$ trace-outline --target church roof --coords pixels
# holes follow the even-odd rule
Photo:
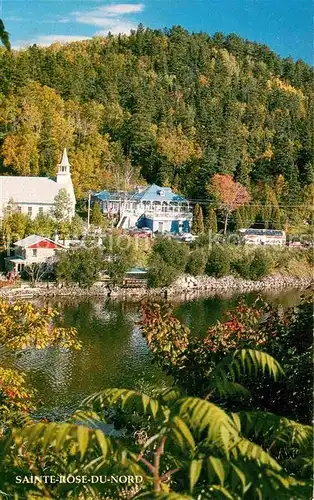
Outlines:
[[[55,196],[57,195],[62,186],[63,185],[58,184],[52,179],[44,177],[11,176],[0,176],[0,199],[2,203],[6,204],[12,199],[15,203],[44,204],[53,204]]]

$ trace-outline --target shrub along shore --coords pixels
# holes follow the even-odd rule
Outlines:
[[[20,287],[1,289],[1,295],[20,297],[44,296],[99,295],[107,297],[130,297],[155,296],[174,297],[187,294],[238,293],[289,288],[304,289],[312,284],[314,256],[312,248],[304,249],[281,247],[255,247],[225,244],[210,244],[208,238],[201,236],[191,245],[168,239],[160,238],[146,248],[122,245],[125,241],[118,237],[113,239],[102,247],[83,248],[62,253],[47,281],[42,275],[40,279],[22,283]],[[127,273],[134,265],[147,269],[147,279],[126,279]]]

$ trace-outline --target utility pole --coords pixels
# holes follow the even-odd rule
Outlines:
[[[90,224],[90,216],[91,200],[91,191],[89,191],[88,198],[88,210],[87,227],[87,228],[89,234]]]

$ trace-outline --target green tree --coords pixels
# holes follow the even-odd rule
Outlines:
[[[205,225],[206,231],[210,231],[214,234],[218,233],[217,232],[217,219],[215,210],[212,207],[208,209],[208,214],[207,216]]]
[[[160,255],[155,255],[153,259],[152,258],[149,264],[148,277],[148,285],[153,288],[171,285],[179,275],[178,270],[173,267],[165,262]]]
[[[3,22],[0,18],[0,39],[2,43],[9,52],[11,50],[11,46],[9,37],[9,33],[5,30],[5,27]]]
[[[235,215],[235,221],[236,229],[238,230],[244,227],[243,225],[243,221],[241,215],[241,214],[238,210]]]
[[[197,247],[197,248],[191,251],[187,264],[186,271],[191,274],[195,276],[199,276],[204,274],[207,262],[208,257],[208,253],[205,249],[201,247]]]
[[[214,245],[209,255],[206,267],[206,272],[209,276],[222,277],[228,274],[230,270],[230,259],[229,252],[222,246],[218,245]]]
[[[259,279],[270,274],[273,264],[271,257],[264,249],[257,249],[254,254],[253,259],[250,265],[250,277],[253,279]]]
[[[56,222],[53,217],[47,214],[38,214],[34,220],[30,220],[27,229],[27,234],[36,234],[41,236],[45,236],[51,238],[54,234],[56,230]]]
[[[136,259],[136,254],[131,239],[119,236],[109,235],[103,239],[103,243],[105,258],[104,269],[110,277],[112,282],[114,285],[122,282],[130,268],[135,265]]]
[[[64,244],[66,242],[64,241],[70,237],[70,232],[71,224],[69,220],[61,220],[57,222],[56,227],[56,232],[58,236],[58,239],[62,240]]]
[[[180,242],[173,239],[166,239],[162,237],[157,239],[153,247],[153,256],[158,255],[168,264],[176,269],[180,271],[184,271],[186,264],[188,256],[188,246],[185,244]]]
[[[76,215],[70,219],[72,220],[66,219],[62,220],[62,219],[57,222],[54,227],[60,239],[64,241],[69,238],[78,238],[82,236],[84,232],[84,223],[82,218]]]
[[[61,253],[56,264],[56,272],[57,280],[66,283],[77,283],[80,287],[89,288],[96,282],[99,277],[99,274],[103,267],[103,254],[99,248],[80,248],[73,250],[68,250]]]
[[[70,235],[75,238],[78,238],[82,236],[84,231],[84,224],[83,219],[76,214],[71,220],[70,227]]]
[[[184,273],[188,258],[188,249],[187,245],[172,239],[167,239],[160,237],[155,243],[153,247],[151,257],[150,255],[148,270],[148,279],[149,285],[157,287],[170,285],[179,275]]]
[[[93,225],[101,227],[103,223],[104,219],[104,217],[101,211],[101,208],[99,203],[95,202],[92,208],[91,213],[91,222]]]
[[[204,228],[203,213],[202,207],[198,204],[196,204],[194,210],[192,226],[192,230],[193,234],[200,234],[204,232]]]
[[[7,212],[3,218],[2,227],[3,236],[12,243],[25,237],[28,224],[28,218],[26,215],[16,211],[13,212]]]
[[[61,188],[56,196],[54,200],[54,215],[57,221],[59,222],[68,221],[71,219],[72,215],[72,202],[71,198],[69,194],[65,188]]]

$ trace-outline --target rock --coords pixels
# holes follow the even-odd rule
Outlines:
[[[208,276],[202,276],[196,277],[187,275],[179,278],[169,287],[165,287],[157,289],[147,289],[147,284],[143,282],[143,286],[135,288],[117,287],[119,286],[111,287],[106,283],[98,282],[89,289],[83,289],[76,286],[66,287],[50,283],[48,289],[46,284],[41,284],[34,289],[24,284],[22,288],[6,288],[0,289],[0,296],[4,298],[60,297],[93,296],[101,296],[119,299],[130,299],[134,298],[138,301],[144,297],[159,298],[171,298],[171,300],[177,300],[180,296],[184,301],[186,296],[193,297],[220,294],[227,296],[231,296],[236,292],[245,292],[287,289],[287,288],[298,289],[303,289],[313,285],[313,281],[312,277],[304,277],[300,278],[292,276],[273,275],[265,277],[258,281],[246,280],[232,276],[228,276],[221,278],[216,278]]]

